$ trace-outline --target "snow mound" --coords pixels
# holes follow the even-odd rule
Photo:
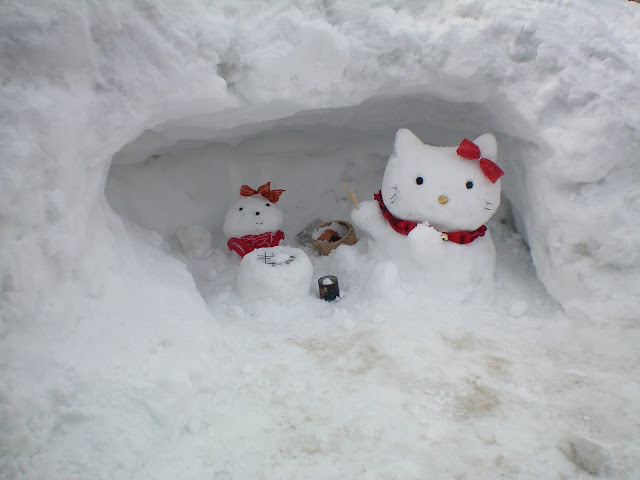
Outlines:
[[[187,227],[179,227],[176,231],[176,235],[181,246],[185,254],[193,257],[202,258],[209,256],[212,252],[212,239],[211,235],[207,229],[200,225],[194,225]]]

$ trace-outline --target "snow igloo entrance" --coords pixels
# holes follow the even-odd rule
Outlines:
[[[515,233],[522,224],[519,215],[509,200],[510,193],[522,188],[518,165],[522,150],[537,147],[513,134],[513,124],[505,125],[505,119],[513,119],[514,115],[496,101],[458,103],[422,94],[373,97],[356,106],[303,111],[282,115],[279,111],[292,112],[297,110],[288,105],[274,105],[223,113],[172,120],[146,131],[114,155],[105,190],[109,203],[118,214],[129,221],[160,234],[166,250],[180,256],[181,250],[175,234],[177,227],[202,224],[211,232],[215,248],[225,253],[226,247],[222,227],[224,216],[231,203],[237,198],[240,185],[247,184],[255,188],[270,180],[273,187],[287,190],[278,203],[285,212],[285,244],[296,245],[295,235],[315,220],[349,220],[353,204],[342,186],[346,183],[359,200],[369,200],[380,187],[387,160],[393,148],[394,135],[399,128],[409,128],[426,143],[445,146],[457,145],[463,137],[473,138],[488,131],[497,136],[499,147],[498,162],[507,174],[503,183],[503,205],[492,221],[501,223]]]

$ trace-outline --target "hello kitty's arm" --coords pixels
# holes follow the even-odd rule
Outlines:
[[[416,226],[408,235],[408,241],[410,253],[414,260],[419,263],[428,265],[442,256],[445,246],[440,232],[426,223],[423,223]]]
[[[388,223],[384,218],[381,212],[379,205],[377,201],[364,201],[359,204],[359,209],[353,209],[351,216],[354,224],[368,233],[372,238],[377,239],[391,235],[399,235],[392,230]]]

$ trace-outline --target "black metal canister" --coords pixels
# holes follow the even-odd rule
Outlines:
[[[320,298],[329,301],[333,301],[340,296],[339,286],[337,277],[333,275],[326,275],[318,279],[319,293]]]

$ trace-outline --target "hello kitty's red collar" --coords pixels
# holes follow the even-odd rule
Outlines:
[[[398,219],[391,214],[384,203],[381,193],[380,191],[374,195],[374,199],[378,201],[381,210],[384,217],[389,223],[392,228],[397,232],[404,235],[408,235],[418,224],[418,222]],[[472,242],[476,239],[485,235],[487,228],[483,225],[473,231],[441,232],[444,241],[451,241],[460,244],[468,244]]]

